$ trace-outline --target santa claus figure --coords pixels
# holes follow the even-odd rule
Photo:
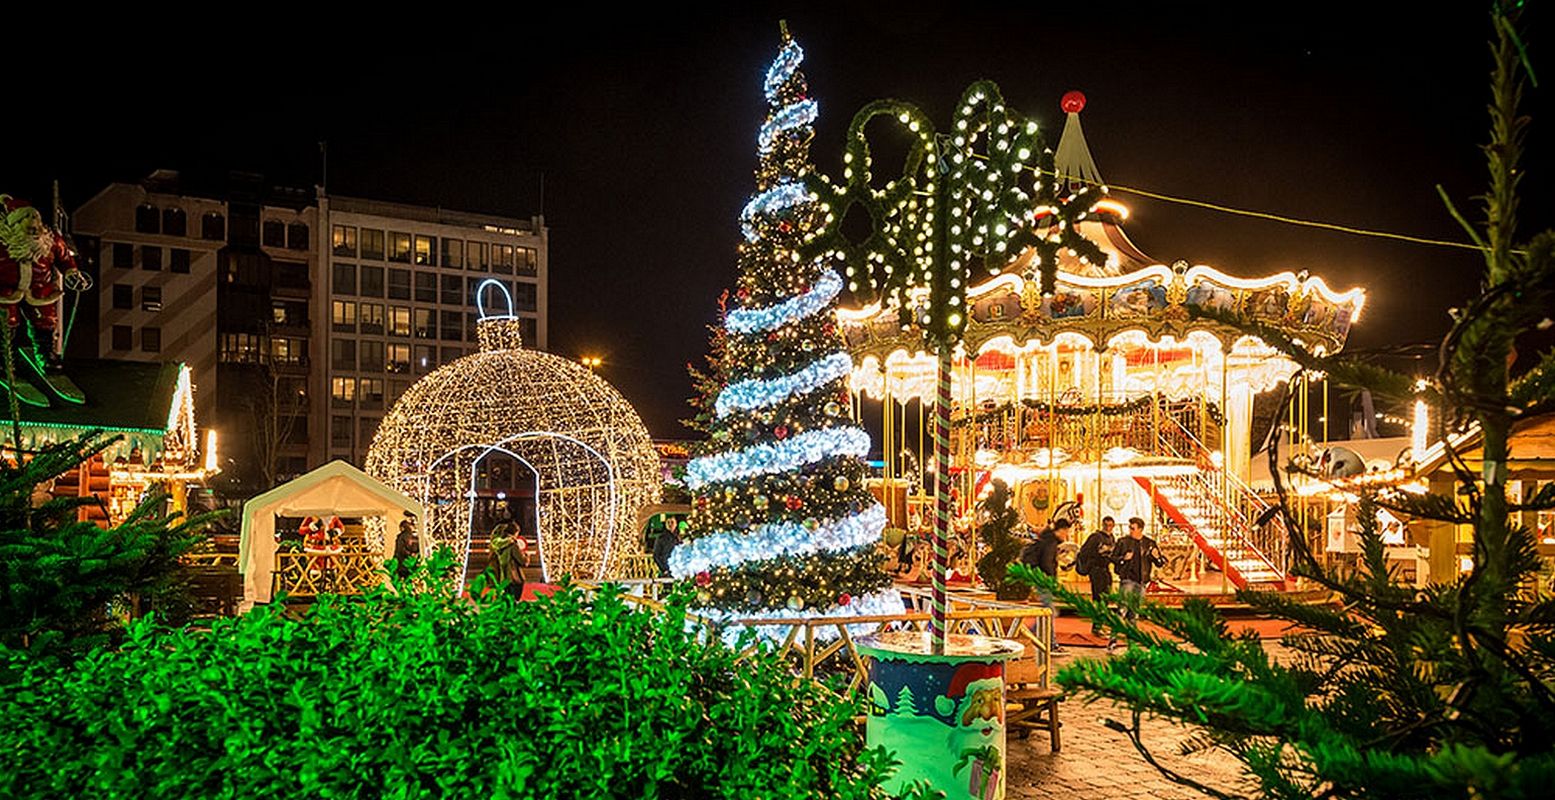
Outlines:
[[[26,373],[31,373],[55,396],[68,402],[80,403],[85,400],[79,389],[63,375],[55,332],[58,325],[60,300],[65,290],[83,291],[91,286],[90,278],[78,269],[75,254],[62,236],[48,227],[36,207],[6,195],[0,195],[0,279],[0,305],[5,309],[13,346],[21,357],[16,362],[16,385],[8,387],[24,402],[40,406],[48,404],[48,398],[34,386],[25,383]],[[28,325],[24,336],[20,328],[25,318]],[[0,373],[0,383],[7,377]]]

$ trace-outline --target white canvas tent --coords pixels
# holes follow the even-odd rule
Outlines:
[[[384,517],[386,531],[397,531],[399,519],[414,515],[418,520],[425,517],[420,503],[385,485],[348,463],[336,460],[247,501],[243,510],[238,569],[244,576],[244,606],[270,602],[276,549],[275,522],[277,516],[298,517],[336,515],[342,517]],[[383,559],[392,557],[394,536],[385,534]]]

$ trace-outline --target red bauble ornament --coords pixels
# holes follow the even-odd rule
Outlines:
[[[792,227],[790,223],[786,221],[782,221],[777,226],[780,231],[786,233],[791,231]]]
[[[696,584],[699,586],[708,586],[711,582],[711,574],[707,571],[703,571],[696,574],[694,579]]]
[[[785,498],[785,505],[789,511],[796,511],[803,507],[803,500],[797,496],[791,495]]]
[[[810,284],[807,282],[801,282],[798,288],[798,293],[808,293],[810,290]]]
[[[848,606],[851,602],[852,599],[850,594],[846,593],[842,593],[838,598],[838,606]]]
[[[777,426],[773,432],[775,437],[780,440],[785,439],[789,433],[789,429],[785,426]]]
[[[737,290],[736,294],[739,298],[743,300],[748,298],[750,294],[748,288],[742,287]]]
[[[1080,113],[1086,105],[1086,98],[1084,94],[1077,90],[1071,90],[1063,95],[1061,99],[1061,109],[1067,113]]]

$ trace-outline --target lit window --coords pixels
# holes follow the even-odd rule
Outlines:
[[[414,263],[418,265],[434,265],[435,237],[414,236]]]
[[[411,262],[412,237],[409,233],[390,232],[389,240],[388,260],[396,262],[407,263]]]
[[[356,318],[357,304],[352,301],[343,301],[337,300],[332,302],[331,314],[333,330],[341,332],[356,332]]]
[[[356,379],[349,377],[333,377],[331,381],[331,396],[333,405],[349,407],[355,400],[356,394]]]
[[[411,308],[395,306],[390,309],[390,335],[409,337],[412,333],[411,314]]]
[[[360,303],[359,308],[359,331],[364,334],[383,334],[385,326],[385,309],[382,304],[374,303]]]
[[[355,257],[357,253],[357,228],[353,226],[335,225],[332,231],[332,253],[337,256]]]

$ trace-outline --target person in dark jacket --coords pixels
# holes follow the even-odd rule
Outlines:
[[[678,526],[676,518],[666,516],[663,521],[664,529],[654,541],[652,552],[654,560],[659,568],[661,576],[667,577],[671,574],[669,560],[671,553],[681,542],[678,532]]]
[[[409,574],[414,569],[415,561],[421,556],[415,521],[409,517],[401,520],[395,541],[393,557],[397,565],[397,575],[403,577]]]
[[[1072,523],[1067,517],[1060,517],[1052,521],[1049,527],[1043,529],[1034,542],[1022,550],[1021,561],[1036,570],[1057,579],[1058,575],[1057,561],[1060,544],[1068,540]],[[1056,615],[1052,593],[1044,589],[1038,589],[1040,603]],[[1053,648],[1054,653],[1064,651],[1055,642]]]
[[[1021,555],[1021,562],[1056,579],[1058,575],[1057,559],[1060,543],[1067,541],[1072,523],[1066,518],[1060,518],[1055,520],[1038,534],[1036,540],[1024,548]],[[1053,603],[1050,594],[1041,591],[1044,605],[1051,608]]]
[[[1142,599],[1151,578],[1152,569],[1163,565],[1167,562],[1155,541],[1144,534],[1144,520],[1138,517],[1129,519],[1129,535],[1118,542],[1114,547],[1112,560],[1118,576],[1120,593],[1134,595]],[[1124,614],[1127,619],[1133,620],[1136,616],[1133,610],[1126,608]]]
[[[1116,544],[1115,521],[1112,516],[1104,516],[1100,529],[1094,532],[1085,540],[1078,553],[1076,561],[1077,570],[1081,571],[1088,577],[1093,601],[1103,603],[1107,594],[1112,590],[1113,579],[1112,572],[1112,554]],[[1093,620],[1092,633],[1099,635],[1100,630]]]

